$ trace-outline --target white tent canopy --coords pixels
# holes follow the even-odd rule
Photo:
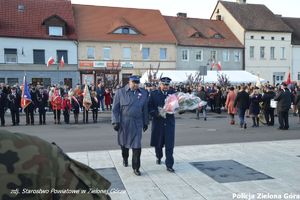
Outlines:
[[[207,75],[205,76],[204,77],[204,82],[209,83],[217,83],[218,81],[218,74],[223,74],[227,76],[230,82],[234,84],[243,83],[255,83],[259,80],[258,77],[246,71],[238,70],[234,71],[207,71]],[[171,78],[173,83],[186,82],[188,78],[189,75],[191,74],[195,75],[198,71],[174,70],[159,70],[156,76],[157,77],[167,77]],[[150,72],[145,72],[140,79],[141,83],[144,83],[148,81],[148,73]],[[265,82],[265,80],[261,78],[260,77],[260,82]]]

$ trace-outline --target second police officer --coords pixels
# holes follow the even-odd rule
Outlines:
[[[156,163],[161,165],[161,160],[163,156],[162,148],[165,146],[165,154],[166,158],[165,162],[167,170],[170,172],[174,172],[173,165],[174,163],[173,152],[175,140],[175,119],[174,114],[166,114],[165,118],[160,115],[159,111],[159,107],[163,108],[164,104],[165,104],[165,100],[169,94],[175,93],[174,89],[170,89],[170,85],[171,79],[167,77],[162,77],[160,81],[159,89],[151,92],[149,102],[149,113],[153,118],[152,122],[151,139],[151,146],[155,147],[156,159],[157,157]]]

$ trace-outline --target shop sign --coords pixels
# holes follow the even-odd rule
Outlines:
[[[133,68],[134,67],[133,62],[121,62],[121,67],[124,68]]]
[[[94,67],[97,68],[105,68],[107,64],[105,61],[95,61],[94,63]]]

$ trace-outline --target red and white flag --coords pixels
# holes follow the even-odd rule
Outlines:
[[[217,64],[217,70],[220,71],[222,70],[221,65],[221,63],[220,60]]]
[[[60,67],[63,68],[65,63],[64,64],[64,59],[62,55],[60,62]]]
[[[47,67],[48,67],[53,64],[54,64],[55,61],[53,57],[52,56],[48,59],[47,63]]]

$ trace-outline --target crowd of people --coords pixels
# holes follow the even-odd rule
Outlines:
[[[20,125],[20,112],[25,112],[25,125],[34,125],[34,115],[39,114],[39,124],[42,125],[46,124],[46,112],[53,112],[54,120],[54,124],[61,124],[61,115],[63,115],[64,123],[70,124],[70,115],[73,111],[75,125],[79,123],[80,113],[82,113],[83,123],[89,123],[89,114],[91,111],[93,124],[98,122],[98,112],[109,111],[112,109],[113,97],[116,89],[104,87],[104,85],[101,81],[97,86],[91,85],[89,87],[92,104],[87,111],[83,105],[84,85],[78,85],[73,89],[66,85],[62,86],[56,85],[46,88],[40,84],[34,85],[30,84],[29,87],[32,102],[24,109],[21,108],[21,100],[22,88],[17,84],[11,87],[0,82],[0,110],[1,126],[5,126],[5,113],[9,110],[11,115],[12,125]],[[277,108],[271,106],[271,101],[279,94],[283,91],[288,91],[290,94],[284,93],[284,96],[290,96],[290,103],[292,106],[292,111],[295,116],[298,113],[300,123],[300,92],[298,84],[280,85],[274,86],[267,83],[258,87],[250,83],[223,87],[217,84],[199,84],[195,85],[179,84],[169,85],[177,92],[183,92],[193,94],[199,97],[202,101],[206,101],[208,105],[196,109],[196,115],[199,120],[202,112],[204,120],[207,120],[207,107],[212,112],[220,114],[223,110],[227,110],[230,118],[230,124],[235,124],[235,115],[238,114],[242,128],[247,128],[247,124],[244,121],[245,116],[252,118],[252,127],[258,127],[262,123],[270,126],[274,126],[274,117],[276,115],[282,119],[280,112],[282,105]],[[143,88],[150,92],[159,88],[157,84],[146,83]],[[288,118],[285,113],[284,119]]]
[[[70,114],[73,112],[75,124],[79,124],[79,113],[83,112],[83,123],[88,123],[89,121],[88,113],[92,111],[92,118],[94,123],[97,123],[99,111],[111,110],[113,95],[113,90],[110,88],[105,88],[103,83],[101,82],[96,87],[90,84],[89,88],[91,99],[91,104],[88,110],[86,110],[83,104],[84,89],[82,85],[78,85],[74,88],[71,88],[66,85],[62,86],[56,85],[47,88],[40,84],[35,85],[29,84],[29,90],[31,98],[30,102],[23,110],[21,106],[22,87],[17,84],[11,86],[0,83],[0,108],[1,126],[6,126],[5,117],[5,112],[10,111],[13,126],[20,125],[20,112],[25,112],[25,125],[35,125],[34,115],[38,113],[39,117],[39,125],[46,125],[46,112],[53,112],[54,116],[54,124],[61,124],[61,115],[63,115],[64,121],[66,124],[70,124]]]

